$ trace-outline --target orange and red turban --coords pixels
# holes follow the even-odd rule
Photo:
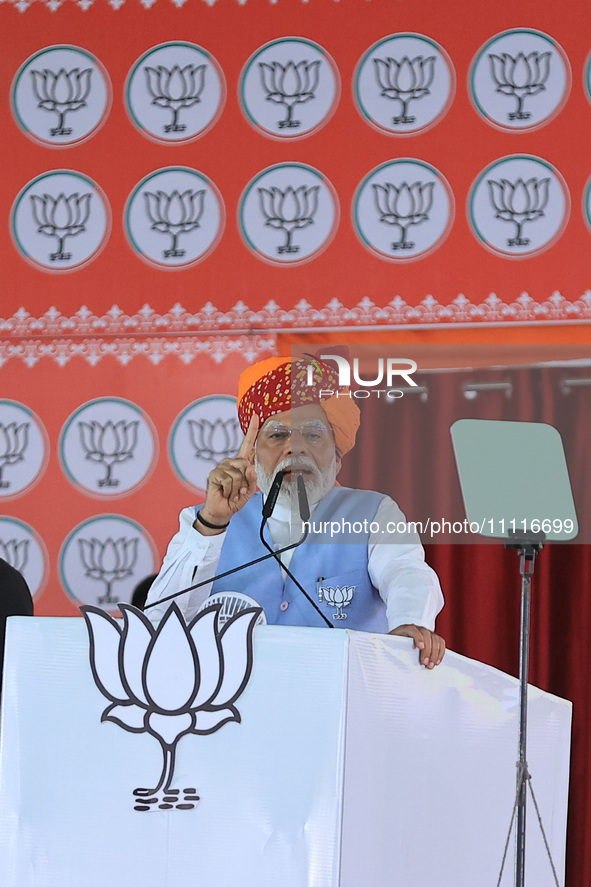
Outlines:
[[[333,429],[337,448],[342,456],[354,446],[356,433],[360,423],[360,411],[353,399],[344,389],[338,389],[338,372],[325,364],[322,369],[306,360],[292,362],[289,357],[264,359],[246,370],[240,375],[238,393],[238,416],[242,431],[246,433],[252,414],[256,412],[262,425],[270,416],[307,404],[319,404],[324,411]],[[332,390],[336,393],[331,396],[321,398],[320,391]],[[307,385],[309,372],[312,372],[312,385]]]

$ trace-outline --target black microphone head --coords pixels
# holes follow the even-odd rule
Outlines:
[[[262,515],[265,520],[271,516],[275,506],[286,470],[279,470],[275,476],[266,500],[263,506]]]
[[[310,518],[310,507],[304,479],[302,475],[298,474],[297,479],[298,499],[301,522],[307,522]]]

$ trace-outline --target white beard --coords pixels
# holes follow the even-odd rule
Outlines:
[[[274,478],[278,471],[300,466],[307,468],[312,472],[312,476],[308,475],[303,475],[309,502],[311,506],[316,505],[334,486],[337,474],[337,460],[335,452],[329,466],[321,471],[312,460],[304,456],[290,456],[279,462],[275,467],[273,473],[269,473],[262,466],[255,454],[255,467],[258,485],[265,497],[268,495]],[[297,485],[294,479],[283,483],[276,502],[290,509],[294,507],[298,510],[298,502]]]

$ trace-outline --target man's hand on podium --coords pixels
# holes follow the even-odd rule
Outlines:
[[[390,635],[409,637],[413,638],[415,647],[420,650],[420,663],[431,670],[442,661],[445,651],[445,642],[442,637],[424,627],[411,624],[405,624],[397,627],[389,632]]]

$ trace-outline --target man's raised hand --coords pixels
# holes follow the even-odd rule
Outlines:
[[[203,519],[217,527],[221,528],[230,521],[231,517],[245,505],[256,490],[257,482],[254,464],[255,450],[255,443],[259,427],[259,420],[257,414],[253,413],[246,433],[236,458],[223,460],[211,471],[208,478],[206,500],[200,512]],[[221,529],[210,529],[197,520],[194,527],[204,535],[211,535],[221,532]]]

